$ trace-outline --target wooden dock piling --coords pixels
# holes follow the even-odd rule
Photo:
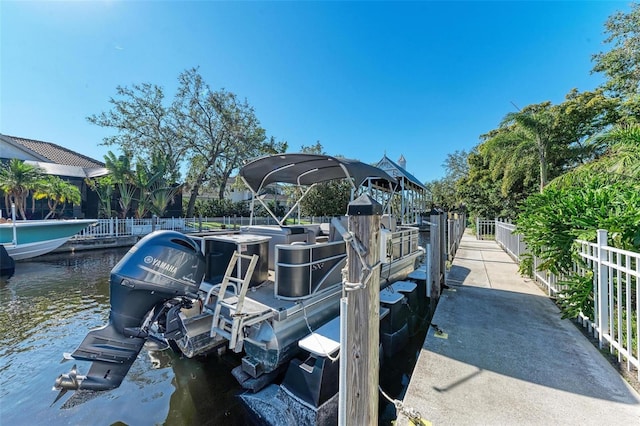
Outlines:
[[[346,392],[340,399],[344,407],[339,407],[339,425],[378,425],[379,343],[379,256],[380,220],[382,212],[382,206],[366,194],[351,202],[348,207],[349,223],[349,230],[353,233],[355,244],[347,243],[348,267],[348,284],[344,287],[349,289],[346,293],[347,304],[346,311],[346,336],[342,337],[341,362],[340,368],[346,368],[340,375],[347,382],[340,384],[341,391]],[[357,283],[365,286],[359,289]]]

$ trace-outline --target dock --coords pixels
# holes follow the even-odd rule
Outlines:
[[[465,234],[447,277],[447,288],[442,294],[403,400],[404,409],[417,411],[422,419],[434,425],[567,425],[640,424],[640,395],[631,387],[571,320],[562,320],[559,309],[532,280],[520,276],[517,266],[495,241],[477,240],[471,234]],[[399,412],[396,425],[418,425]]]

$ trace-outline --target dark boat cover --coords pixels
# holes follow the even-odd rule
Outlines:
[[[383,170],[371,165],[355,160],[315,154],[294,153],[296,154],[280,154],[262,157],[251,161],[242,167],[239,173],[253,191],[257,193],[266,186],[272,183],[284,183],[300,185],[309,185],[336,179],[353,178],[355,186],[360,186],[368,179],[372,179],[376,185],[385,186],[394,185],[398,182]]]

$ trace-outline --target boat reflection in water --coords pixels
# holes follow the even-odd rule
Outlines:
[[[94,392],[78,392],[62,404],[51,405],[55,394],[51,390],[51,379],[62,369],[72,368],[72,361],[60,366],[61,354],[75,346],[88,330],[105,324],[109,310],[109,272],[122,257],[128,249],[108,250],[47,255],[35,261],[17,261],[14,277],[0,279],[0,377],[1,423],[9,425],[78,425],[123,423],[130,425],[169,424],[224,424],[230,426],[247,424],[243,410],[235,396],[240,387],[230,373],[229,364],[238,362],[229,357],[212,356],[206,360],[181,358],[170,350],[158,351],[151,346],[143,349],[120,388],[93,397]]]

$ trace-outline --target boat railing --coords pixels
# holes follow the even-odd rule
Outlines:
[[[390,259],[392,261],[402,258],[418,250],[419,242],[419,229],[415,227],[400,227],[399,229],[391,233],[391,244]]]

